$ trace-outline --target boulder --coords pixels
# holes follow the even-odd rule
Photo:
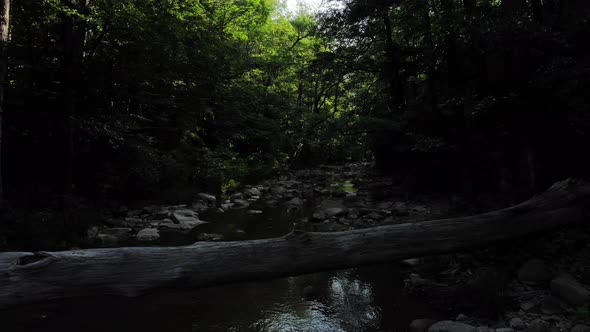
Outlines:
[[[511,328],[512,328],[516,330],[523,330],[526,328],[526,324],[525,323],[521,318],[516,317],[511,319],[509,324]]]
[[[106,235],[110,237],[114,237],[115,238],[117,243],[124,240],[128,238],[129,234],[132,230],[131,228],[107,228],[103,230],[102,229],[98,235],[99,239],[101,235]],[[104,237],[109,244],[112,239],[111,239]],[[103,240],[102,237],[101,240]]]
[[[427,332],[477,332],[477,329],[473,326],[463,323],[451,321],[441,321],[431,325]]]
[[[590,303],[590,291],[582,285],[576,281],[573,277],[567,275],[563,275],[556,278],[551,281],[551,290],[554,295],[574,306],[582,306],[586,305]]]
[[[546,315],[550,315],[559,314],[563,312],[564,310],[561,302],[556,298],[552,296],[547,296],[543,301],[540,308],[541,312]]]
[[[213,195],[205,193],[201,193],[197,194],[197,196],[198,198],[210,204],[215,204],[217,200],[217,198]]]
[[[256,187],[252,187],[244,190],[244,194],[251,197],[252,196],[259,196],[261,195],[261,191],[257,188]]]
[[[206,222],[198,219],[198,214],[191,210],[185,209],[180,210],[172,212],[172,218],[174,222],[182,226],[182,229],[191,229],[199,225],[207,223]]]
[[[193,203],[191,207],[193,210],[201,212],[201,211],[205,211],[209,209],[209,206],[205,203],[203,201],[199,201],[194,203]]]
[[[536,319],[530,324],[526,330],[526,332],[550,332],[551,328],[550,324],[540,319]]]
[[[392,213],[396,215],[397,216],[405,216],[409,215],[409,210],[406,203],[402,202],[396,202],[391,208]]]
[[[303,205],[305,203],[299,198],[296,197],[286,202],[285,204],[288,206],[294,207]]]
[[[261,214],[264,212],[260,210],[249,210],[248,212],[247,210],[247,214]]]
[[[427,332],[428,330],[436,321],[431,319],[424,318],[422,319],[416,319],[411,322],[409,326],[409,331],[412,332]]]
[[[518,271],[518,277],[521,282],[529,284],[537,284],[549,282],[553,278],[553,274],[543,261],[538,259],[531,259],[524,264]]]
[[[160,238],[160,235],[158,230],[154,228],[146,228],[139,231],[136,236],[139,241],[142,241],[147,242],[156,240]]]
[[[251,203],[246,200],[242,199],[234,199],[233,202],[236,208],[245,208],[249,207],[250,204]]]
[[[571,330],[571,332],[590,332],[590,327],[585,325],[579,324],[577,325],[575,325]]]
[[[514,332],[516,331],[512,328],[499,328],[495,329],[495,332]]]
[[[116,237],[111,235],[103,234],[98,234],[97,238],[98,238],[102,246],[115,246],[119,244],[119,239]]]

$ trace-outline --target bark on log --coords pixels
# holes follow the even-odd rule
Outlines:
[[[233,242],[200,242],[186,247],[155,247],[96,249],[55,252],[13,252],[0,254],[0,306],[9,306],[66,297],[112,294],[134,296],[147,290],[162,287],[195,287],[253,279],[270,278],[300,274],[323,270],[344,268],[461,250],[517,237],[534,232],[543,231],[572,222],[584,221],[587,203],[590,197],[590,186],[580,181],[571,179],[557,183],[544,193],[516,206],[479,215],[332,233],[295,233],[279,238]]]

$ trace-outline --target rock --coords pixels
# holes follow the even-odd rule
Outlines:
[[[287,206],[294,207],[300,206],[304,204],[304,202],[299,198],[296,197],[292,199],[285,203]]]
[[[516,317],[512,319],[511,319],[509,324],[511,328],[515,329],[516,330],[523,330],[526,328],[526,324],[525,323],[521,318]]]
[[[409,326],[409,331],[412,332],[425,332],[436,322],[435,320],[423,318],[424,319],[416,319],[411,322]]]
[[[185,209],[180,210],[172,212],[172,219],[183,227],[180,228],[184,230],[189,230],[199,225],[207,223],[207,222],[198,219],[198,214],[191,210]]]
[[[549,282],[553,278],[553,274],[545,264],[542,260],[537,259],[533,259],[528,261],[519,269],[518,273],[518,277],[521,282],[531,284],[536,284]]]
[[[210,204],[215,204],[217,200],[217,198],[213,195],[205,193],[200,193],[196,195],[198,196],[197,197],[204,201],[209,203]]]
[[[402,202],[396,202],[391,208],[392,213],[393,213],[397,216],[405,216],[409,215],[409,210],[406,203]]]
[[[247,214],[261,214],[264,212],[260,210],[249,210],[248,212],[247,210]]]
[[[551,328],[550,324],[540,319],[536,319],[530,324],[526,330],[526,332],[550,332],[550,328]]]
[[[171,214],[169,209],[161,209],[156,212],[152,214],[151,218],[156,220],[160,220],[168,218]]]
[[[377,207],[378,209],[383,210],[387,210],[392,208],[393,204],[393,202],[382,202],[377,205]]]
[[[146,241],[144,242],[152,241],[156,240],[160,238],[160,235],[158,230],[153,228],[146,228],[139,231],[136,236],[139,241]]]
[[[560,314],[564,311],[561,302],[553,296],[549,296],[545,298],[541,304],[541,312],[546,315]]]
[[[284,194],[285,194],[286,190],[287,191],[284,187],[280,186],[276,186],[272,188],[271,187],[271,191],[272,195],[276,196],[280,196]]]
[[[99,235],[104,234],[102,235],[107,235],[112,236],[116,238],[120,241],[127,239],[127,238],[132,230],[131,228],[107,228],[102,230],[101,230]]]
[[[469,320],[469,317],[466,315],[461,313],[457,316],[456,321],[464,322]]]
[[[579,324],[575,326],[571,329],[571,332],[590,332],[590,327],[585,325]]]
[[[244,189],[244,194],[246,194],[248,196],[259,196],[261,195],[261,191],[257,188],[255,187],[251,187],[253,188],[249,188],[245,190]]]
[[[302,291],[303,298],[306,300],[312,300],[318,297],[319,295],[318,291],[312,286],[310,285],[306,286],[305,286]]]
[[[245,208],[249,207],[250,204],[251,203],[246,200],[242,199],[234,199],[233,202],[236,208]],[[223,205],[222,206],[223,208]]]
[[[228,210],[232,208],[235,205],[232,203],[225,203],[220,205],[220,208],[224,210]]]
[[[187,225],[179,224],[178,224],[171,222],[167,222],[165,223],[160,223],[158,226],[159,229],[164,230],[170,230],[185,231],[189,231],[193,228]]]
[[[119,239],[116,237],[111,235],[103,234],[98,234],[97,237],[102,245],[105,246],[115,246],[119,244]]]
[[[374,212],[373,212],[369,214],[365,217],[375,220],[379,220],[384,218],[383,217],[380,213]]]
[[[527,302],[520,304],[520,308],[525,312],[532,312],[537,306],[537,304],[532,302]]]
[[[477,332],[494,332],[495,330],[487,326],[478,326],[477,328]]]
[[[477,329],[473,326],[463,323],[451,321],[441,321],[432,325],[428,330],[428,332],[477,332]]]
[[[197,240],[202,241],[219,241],[223,240],[223,235],[219,234],[202,233],[197,236]]]
[[[420,265],[424,263],[424,259],[422,258],[409,258],[411,259],[406,259],[401,261],[401,264],[408,267],[415,267]]]
[[[201,211],[205,211],[209,209],[209,206],[205,203],[201,201],[199,201],[194,203],[193,203],[191,207],[193,210],[201,212]]]
[[[585,288],[584,286],[579,283],[571,276],[564,275],[558,277],[551,281],[551,290],[554,295],[564,300],[570,304],[576,306],[581,306],[586,305],[590,303],[590,291]]]
[[[92,226],[87,229],[87,237],[90,239],[96,238],[99,233],[99,228],[96,226]]]
[[[499,328],[495,329],[495,332],[514,332],[516,331],[512,328]]]

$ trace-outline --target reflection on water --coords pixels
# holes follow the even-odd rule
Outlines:
[[[337,331],[404,331],[412,319],[438,316],[427,308],[424,302],[404,295],[400,273],[396,266],[389,264],[358,269],[318,273],[275,280],[254,282],[214,287],[186,292],[174,291],[164,291],[136,298],[92,298],[67,300],[8,311],[0,311],[0,318],[7,331],[105,332],[156,331],[178,332],[191,331]]]

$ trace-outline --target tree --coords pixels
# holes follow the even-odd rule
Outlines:
[[[1,12],[0,17],[0,208],[4,201],[3,181],[2,172],[3,169],[2,164],[2,152],[3,120],[5,87],[8,70],[8,48],[10,24],[10,0],[2,0],[0,11]]]

